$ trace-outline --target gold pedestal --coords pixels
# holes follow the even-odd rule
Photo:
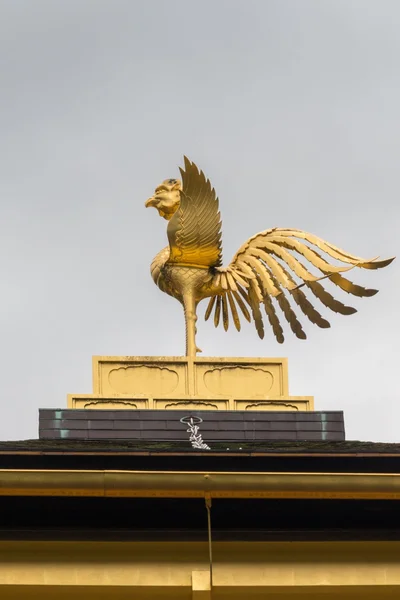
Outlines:
[[[87,409],[177,409],[184,408],[214,410],[265,410],[310,411],[314,409],[314,401],[312,396],[289,396],[288,387],[288,370],[286,358],[213,358],[197,357],[193,359],[186,357],[126,357],[94,356],[93,361],[93,394],[68,394],[68,408]]]

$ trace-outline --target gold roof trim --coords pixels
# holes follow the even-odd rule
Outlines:
[[[0,470],[0,496],[62,496],[103,497],[169,497],[192,498],[201,497],[224,498],[297,498],[310,499],[314,498],[329,499],[400,499],[400,474],[354,473],[301,473],[205,472],[153,471],[51,470]]]

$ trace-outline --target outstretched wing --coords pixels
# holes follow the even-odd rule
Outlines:
[[[205,317],[209,318],[215,305],[215,326],[219,324],[221,312],[224,326],[227,330],[229,323],[229,307],[236,328],[241,329],[235,300],[246,319],[250,321],[249,306],[259,337],[264,338],[264,327],[260,304],[264,305],[265,312],[278,342],[282,343],[284,339],[282,328],[276,308],[280,309],[292,330],[298,338],[305,339],[306,335],[289,299],[293,301],[310,321],[320,327],[326,328],[331,326],[313,306],[307,297],[306,292],[311,293],[326,307],[337,313],[347,315],[355,313],[356,309],[346,305],[334,298],[323,286],[323,280],[328,279],[347,293],[361,297],[373,296],[378,291],[374,289],[367,289],[353,283],[340,274],[353,268],[374,269],[383,268],[392,262],[393,258],[385,260],[368,260],[352,255],[313,235],[300,230],[276,228],[259,233],[248,240],[238,251],[228,267],[218,269],[213,283],[219,291],[216,298],[211,298]],[[309,265],[304,265],[298,254],[306,259],[319,273],[313,275]],[[338,264],[329,263],[329,258],[334,259]]]
[[[180,206],[168,224],[167,233],[170,246],[170,256],[168,262],[183,265],[189,265],[201,267],[214,267],[222,265],[221,228],[221,223],[218,200],[215,191],[203,173],[185,157],[184,159],[185,169],[180,169],[182,177],[182,188]]]

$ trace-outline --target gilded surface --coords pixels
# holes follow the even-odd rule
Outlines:
[[[287,358],[217,358],[197,357],[193,359],[188,357],[121,357],[105,356],[93,358],[93,394],[69,394],[68,399],[68,408],[119,409],[162,409],[173,410],[186,408],[192,410],[313,410],[314,406],[313,398],[309,396],[290,396],[288,388],[288,373]]]
[[[274,600],[379,600],[398,599],[400,592],[400,564],[396,558],[400,552],[399,541],[301,542],[255,542],[243,541],[227,542],[213,541],[213,584],[211,589],[204,573],[209,574],[208,548],[206,542],[174,542],[42,541],[0,541],[0,597],[4,600],[71,600],[106,600],[188,600],[192,598],[205,598],[201,594],[210,587],[210,597],[217,600],[269,599]]]
[[[177,389],[179,382],[179,376],[175,369],[158,365],[145,365],[132,364],[128,366],[121,366],[115,369],[111,369],[108,375],[108,386],[114,393],[129,394],[134,390],[137,396],[147,396],[149,392],[149,384],[154,395],[160,395],[164,396],[172,393]]]
[[[0,469],[0,496],[75,496],[119,498],[123,497],[136,498],[158,497],[167,498],[240,498],[343,499],[400,500],[400,473],[327,473],[313,472],[301,473],[297,472],[199,471],[173,471],[61,470]]]
[[[285,341],[280,318],[286,319],[293,333],[300,339],[305,339],[306,335],[294,309],[294,305],[314,324],[321,328],[329,328],[330,324],[311,303],[309,297],[315,297],[324,306],[337,313],[344,315],[354,314],[356,310],[333,297],[324,287],[324,281],[328,280],[345,292],[358,297],[371,297],[378,291],[354,284],[341,274],[356,267],[370,270],[382,268],[390,264],[394,258],[384,260],[366,259],[350,254],[312,234],[297,229],[275,228],[257,233],[241,246],[228,266],[222,267],[221,221],[217,196],[209,181],[201,171],[185,157],[185,167],[181,170],[182,182],[176,179],[165,180],[146,203],[146,207],[155,207],[161,216],[168,221],[167,233],[169,246],[160,251],[152,262],[151,273],[154,281],[162,291],[176,298],[183,305],[186,325],[186,355],[193,358],[200,351],[196,345],[197,305],[205,298],[210,298],[205,317],[207,319],[213,314],[216,328],[221,322],[227,331],[231,321],[238,331],[241,327],[240,315],[248,321],[253,321],[260,339],[264,337],[263,310],[278,342]],[[299,258],[306,259],[306,266]]]

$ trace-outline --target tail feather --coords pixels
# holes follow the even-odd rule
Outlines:
[[[207,321],[209,318],[212,312],[214,305],[216,301],[217,296],[212,296],[209,301],[205,314],[205,320]]]
[[[223,294],[222,297],[222,306],[223,324],[225,331],[227,331],[229,327],[229,316],[227,298],[227,294]]]
[[[220,319],[221,307],[221,296],[219,295],[217,296],[216,307],[214,317],[214,323],[215,327],[218,327]]]
[[[251,279],[250,282],[249,294],[248,295],[251,309],[257,332],[260,338],[263,339],[264,337],[264,329],[261,311],[260,310],[260,305],[259,296],[260,294],[259,287],[256,280]]]
[[[290,292],[296,303],[311,322],[321,328],[330,328],[330,323],[322,317],[318,311],[314,308],[307,298],[303,291],[299,289],[295,289]]]
[[[263,301],[265,310],[270,324],[273,330],[273,332],[279,344],[284,342],[284,334],[271,299],[269,296],[265,296]]]
[[[357,311],[355,308],[345,305],[336,299],[322,287],[322,285],[317,282],[306,282],[306,285],[319,300],[327,307],[333,311],[340,314],[345,315],[350,315],[356,313]]]
[[[238,332],[239,330],[240,332],[241,326],[240,321],[233,296],[231,292],[227,292],[227,295],[230,307],[233,320],[235,326]]]

